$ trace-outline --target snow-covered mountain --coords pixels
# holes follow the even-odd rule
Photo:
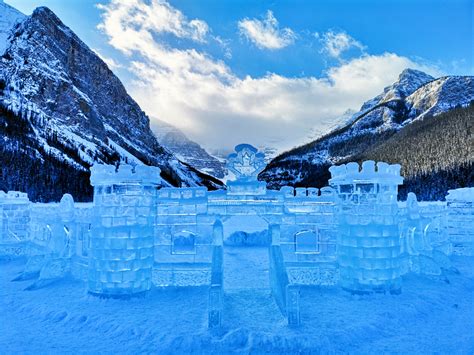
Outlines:
[[[4,3],[3,0],[0,0],[0,55],[2,55],[7,47],[7,39],[11,33],[12,29],[13,29],[14,25],[20,22],[27,17],[22,13],[16,9]]]
[[[153,121],[152,128],[160,143],[182,161],[205,173],[209,174],[220,179],[224,177],[226,173],[225,164],[209,153],[197,143],[191,140],[179,129],[163,121],[154,119]]]
[[[405,69],[395,83],[384,89],[383,93],[364,103],[359,111],[348,120],[347,124],[312,142],[284,153],[272,160],[260,176],[272,188],[278,188],[284,185],[311,186],[325,186],[329,177],[328,167],[333,164],[370,157],[369,152],[390,139],[394,140],[401,131],[417,122],[424,120],[429,120],[443,113],[449,112],[455,108],[469,106],[474,100],[474,76],[447,76],[436,79],[420,71],[409,69]],[[464,158],[453,155],[449,158],[460,164],[465,164]],[[420,172],[408,170],[405,166],[404,173],[406,177],[414,176]],[[433,167],[440,169],[445,168],[436,164],[436,156],[431,157]],[[393,156],[392,162],[399,162],[398,158]],[[423,157],[422,160],[429,160],[429,157]],[[425,174],[427,168],[423,167]],[[402,140],[398,144],[403,145]]]
[[[55,199],[63,192],[74,192],[76,198],[83,199],[90,197],[89,193],[81,194],[87,179],[89,166],[95,162],[114,163],[121,161],[160,166],[164,185],[191,186],[205,185],[212,189],[222,187],[219,181],[198,171],[187,164],[180,161],[169,151],[160,144],[150,128],[149,119],[134,100],[128,95],[123,85],[102,60],[91,50],[48,8],[40,7],[13,28],[6,42],[7,47],[0,60],[0,128],[3,141],[1,146],[3,159],[9,154],[9,161],[2,161],[2,184],[7,185],[0,188],[9,189],[17,188],[28,191],[33,198],[44,198],[37,195],[35,180],[42,180],[46,186],[51,179],[50,190],[42,193]],[[62,177],[68,186],[58,186],[56,191],[53,177],[41,176],[49,169],[45,166],[31,177],[15,176],[31,170],[42,164],[50,166],[50,174]],[[9,11],[10,7],[1,7]]]

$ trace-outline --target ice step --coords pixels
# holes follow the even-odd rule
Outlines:
[[[224,291],[250,289],[261,289],[270,290],[269,279],[269,256],[267,247],[230,247],[226,246],[224,249]]]
[[[265,319],[266,324],[281,324],[286,325],[286,320],[282,315],[270,291],[265,289],[257,289],[247,290],[233,290],[225,293],[224,298],[224,313],[223,324],[225,328],[227,322],[239,327],[243,327],[249,329],[261,327],[259,319]]]
[[[282,315],[272,295],[270,290],[264,289],[246,289],[242,290],[234,289],[224,293],[224,319],[223,317],[224,327],[226,322],[230,322],[233,324],[238,324],[249,328],[260,327],[258,319],[263,319],[268,320],[268,324],[286,324],[286,320]]]

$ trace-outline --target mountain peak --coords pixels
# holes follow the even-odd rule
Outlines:
[[[408,69],[403,70],[399,76],[397,81],[394,85],[398,86],[398,88],[404,91],[405,96],[410,94],[421,86],[434,79],[433,77],[419,70],[407,68]]]
[[[419,77],[424,78],[430,78],[432,81],[433,77],[429,75],[422,71],[415,69],[409,68],[405,68],[400,74],[398,78],[398,82],[399,81],[406,79],[404,78],[411,79]]]
[[[181,162],[161,145],[151,130],[148,117],[128,94],[120,81],[109,69],[105,63],[47,7],[38,8],[17,27],[13,27],[16,35],[9,35],[7,54],[0,62],[0,71],[3,83],[0,92],[0,129],[11,126],[15,122],[25,124],[25,130],[0,131],[7,136],[9,143],[1,146],[8,150],[8,156],[0,151],[0,166],[12,166],[21,161],[26,170],[41,163],[50,164],[52,168],[44,168],[38,173],[43,175],[41,188],[35,185],[40,180],[21,170],[15,170],[17,175],[10,180],[13,184],[21,179],[23,188],[35,199],[56,199],[56,194],[67,191],[82,200],[91,198],[88,177],[88,168],[95,163],[115,164],[121,162],[160,166],[165,185],[182,186],[206,186],[211,189],[222,188],[221,182]],[[60,189],[47,182],[46,173],[58,176],[73,175]]]
[[[402,99],[410,95],[420,87],[430,81],[434,80],[433,77],[419,70],[407,68],[401,72],[396,82],[390,86],[384,89],[384,100],[382,101],[387,101],[391,99]]]
[[[45,6],[40,6],[42,7],[37,7],[33,12],[31,16],[33,18],[38,18],[51,17],[55,19],[59,22],[62,23],[61,21],[52,10]]]
[[[402,100],[414,92],[423,85],[435,79],[433,77],[419,70],[407,68],[400,73],[397,80],[392,85],[385,87],[383,93],[368,101],[363,104],[360,111],[363,112],[371,109],[380,104],[389,102]]]

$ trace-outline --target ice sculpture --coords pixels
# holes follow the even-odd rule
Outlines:
[[[377,171],[375,161],[364,161],[360,171],[357,163],[330,167],[331,174],[330,185],[337,189],[340,200],[339,222],[338,257],[340,270],[341,286],[345,289],[354,293],[364,293],[373,291],[399,293],[401,289],[400,266],[400,247],[398,221],[398,210],[397,201],[398,185],[402,184],[403,179],[400,175],[400,165],[391,165],[381,162],[377,163]]]
[[[29,289],[33,289],[66,275],[87,281],[87,290],[94,295],[125,298],[142,294],[153,287],[205,286],[209,288],[208,318],[209,328],[219,328],[225,315],[223,247],[234,233],[252,233],[253,238],[262,238],[262,245],[269,245],[269,266],[270,288],[277,304],[291,326],[300,325],[300,287],[305,286],[329,286],[339,284],[354,294],[378,291],[400,293],[402,273],[413,272],[439,275],[451,266],[448,255],[453,244],[456,253],[472,253],[473,239],[473,189],[451,190],[446,203],[418,204],[415,194],[409,193],[407,203],[397,203],[397,188],[402,182],[400,166],[370,161],[331,167],[331,187],[282,187],[279,191],[267,190],[265,183],[258,180],[258,175],[264,166],[264,155],[248,144],[240,144],[229,157],[228,168],[236,177],[228,182],[228,190],[208,191],[205,187],[167,188],[156,189],[161,182],[159,168],[123,165],[118,167],[96,165],[91,170],[91,183],[94,187],[94,204],[75,204],[70,195],[65,195],[59,204],[31,204],[26,195],[18,192],[0,193],[0,253],[21,251],[22,255],[31,256],[19,280],[39,278]],[[20,249],[28,243],[36,247]]]
[[[256,148],[248,144],[240,144],[235,147],[236,152],[229,155],[227,161],[227,167],[235,176],[235,181],[227,181],[228,191],[229,194],[265,194],[266,188],[266,184],[257,180],[258,174],[265,168],[264,154],[259,152]]]
[[[407,195],[406,208],[406,215],[404,221],[400,221],[401,247],[401,275],[405,274],[409,272],[432,275],[442,275],[442,267],[446,269],[450,267],[449,259],[442,251],[434,250],[430,239],[430,235],[428,232],[428,228],[433,221],[429,221],[421,216],[421,209],[415,194],[411,192]]]
[[[426,243],[424,236],[422,222],[421,223],[420,210],[416,196],[414,193],[410,192],[407,197],[406,208],[407,212],[406,221],[402,235],[403,237],[403,242],[402,246],[401,251],[411,255],[415,255],[420,254],[424,250],[428,250],[430,247],[428,243]]]
[[[152,277],[154,234],[154,226],[157,186],[161,181],[160,176],[160,169],[156,167],[121,165],[117,170],[114,166],[94,165],[91,169],[91,183],[94,187],[94,201],[95,217],[91,234],[89,260],[88,291],[92,294],[109,297],[128,297],[141,294],[151,289]]]
[[[236,153],[229,154],[227,161],[227,168],[232,171],[235,175],[237,180],[243,181],[244,180],[252,181],[256,181],[258,174],[262,171],[265,166],[264,155],[263,153],[257,153],[258,151],[256,148],[248,144],[240,144],[235,147]]]

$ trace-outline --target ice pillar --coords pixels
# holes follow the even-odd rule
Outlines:
[[[397,203],[398,185],[402,184],[403,179],[400,175],[400,165],[391,165],[381,162],[377,163],[377,171],[374,161],[365,161],[360,171],[358,163],[350,163],[346,165],[330,167],[331,176],[330,185],[337,190],[339,198],[339,229],[337,245],[338,261],[340,269],[340,281],[343,288],[353,293],[384,292],[400,293],[401,289],[400,264],[400,242],[398,222],[398,208]]]
[[[160,181],[160,169],[156,167],[121,165],[118,169],[113,166],[101,165],[94,165],[91,169],[91,183],[94,187],[94,219],[91,234],[88,281],[88,291],[93,294],[108,297],[128,297],[140,294],[150,290],[152,283],[151,279],[153,260],[154,230],[155,213],[154,209],[157,193],[157,185]]]
[[[474,255],[474,187],[462,188],[448,191],[448,195],[446,196],[447,206],[448,232],[449,238],[452,244],[454,254],[463,255]]]
[[[15,191],[9,191],[7,194],[0,190],[0,244],[5,243],[15,243],[28,240],[29,236],[30,206],[30,202],[26,193]]]

